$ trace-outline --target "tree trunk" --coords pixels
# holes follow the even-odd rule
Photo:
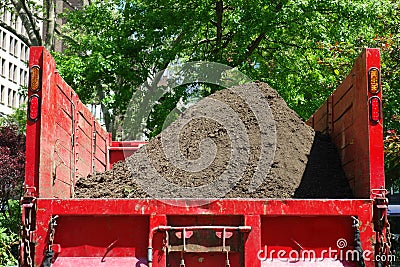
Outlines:
[[[54,49],[55,41],[54,37],[55,33],[56,22],[55,1],[53,0],[47,0],[43,3],[45,4],[46,14],[45,27],[46,31],[45,46],[49,51],[53,51]]]
[[[106,125],[106,130],[109,132],[113,132],[113,120],[112,115],[106,106],[102,103],[102,99],[106,98],[102,87],[100,83],[97,83],[96,86],[96,95],[100,102],[101,108],[102,114],[103,112],[105,127]]]
[[[38,46],[42,45],[42,41],[41,32],[38,24],[37,21],[27,6],[25,1],[15,0],[11,0],[11,2],[15,9],[18,15],[21,19],[23,25],[27,33],[28,37],[30,41],[30,45],[37,46]]]

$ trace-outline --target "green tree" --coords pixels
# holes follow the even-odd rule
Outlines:
[[[380,18],[380,30],[374,37],[370,43],[371,46],[379,47],[381,50],[383,94],[384,125],[385,129],[385,174],[388,187],[393,186],[400,190],[400,139],[399,135],[400,131],[400,68],[400,4],[396,1],[391,1],[391,3],[388,14]]]
[[[192,1],[176,0],[142,1],[135,0],[119,1],[109,0],[105,1],[94,1],[81,11],[72,12],[68,16],[65,34],[69,36],[69,48],[66,54],[56,56],[63,76],[79,93],[84,100],[102,104],[108,130],[115,129],[124,113],[131,94],[138,86],[177,59],[181,62],[199,60],[214,61],[238,68],[254,80],[261,80],[270,83],[303,118],[307,118],[324,100],[349,70],[354,59],[362,49],[377,33],[380,18],[386,16],[388,1],[314,1],[300,0],[272,2],[268,1],[220,0]],[[167,97],[159,104],[167,108],[156,108],[157,118],[165,118],[180,99],[179,95],[184,96],[186,90],[177,90],[174,98]],[[204,92],[211,93],[219,88],[212,88]]]
[[[6,126],[15,125],[20,133],[25,133],[26,129],[26,104],[22,104],[21,106],[17,108],[13,108],[13,112],[10,114],[2,114],[0,111],[0,126]]]

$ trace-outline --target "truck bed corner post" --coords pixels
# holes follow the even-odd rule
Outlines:
[[[248,234],[247,238],[244,242],[244,267],[252,267],[261,266],[261,262],[258,258],[258,253],[261,248],[261,219],[260,215],[245,215],[245,226],[251,226],[251,230]]]
[[[152,256],[148,258],[153,258],[152,267],[163,267],[167,266],[166,256],[166,252],[162,246],[163,246],[163,244],[162,235],[156,232],[154,235],[152,243],[152,247],[153,249],[151,250]],[[149,232],[153,229],[159,226],[166,226],[167,224],[167,219],[166,215],[150,215],[149,222]],[[148,247],[148,253],[150,253],[150,249]],[[156,255],[156,257],[153,256]]]

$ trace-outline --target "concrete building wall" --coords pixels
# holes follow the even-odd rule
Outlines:
[[[28,73],[27,62],[29,58],[29,49],[27,45],[15,35],[11,32],[0,26],[0,113],[9,114],[12,112],[12,108],[16,108],[26,101],[25,95],[21,94],[23,87],[27,87]],[[17,32],[17,33],[25,35],[25,30],[20,19],[16,16],[6,10],[2,10],[0,14],[0,19],[8,25],[14,28]]]
[[[60,14],[68,10],[78,9],[82,9],[82,7],[89,4],[89,0],[70,0],[66,2],[66,1],[61,0],[57,0],[55,1],[56,7],[56,14]],[[55,51],[60,52],[64,51],[65,47],[63,43],[63,40],[59,38],[56,36],[55,40],[54,49]],[[65,22],[65,18],[57,18],[57,25],[63,25]]]
[[[29,47],[20,39],[14,34],[5,28],[0,26],[0,113],[9,114],[16,108],[26,102],[26,98],[22,92],[27,92],[22,88],[26,88],[29,76],[27,65],[29,58]],[[19,34],[26,36],[26,32],[19,17],[15,15],[3,8],[0,12],[0,20],[10,26]],[[68,9],[81,9],[83,6],[88,4],[88,0],[72,0],[68,1],[69,4],[62,0],[55,0],[56,8],[56,14],[60,14]],[[61,52],[65,49],[61,39],[56,36],[54,50],[58,52]],[[43,29],[43,25],[41,22],[39,26],[41,30],[43,38],[45,38],[46,29]],[[59,26],[66,22],[59,18],[56,21]],[[36,0],[37,3],[43,2],[40,0]]]

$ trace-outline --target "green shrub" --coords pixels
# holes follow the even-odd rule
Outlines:
[[[21,211],[20,204],[18,200],[8,200],[6,206],[3,206],[0,215],[0,266],[8,266],[17,264],[19,239],[18,237],[20,226]]]

